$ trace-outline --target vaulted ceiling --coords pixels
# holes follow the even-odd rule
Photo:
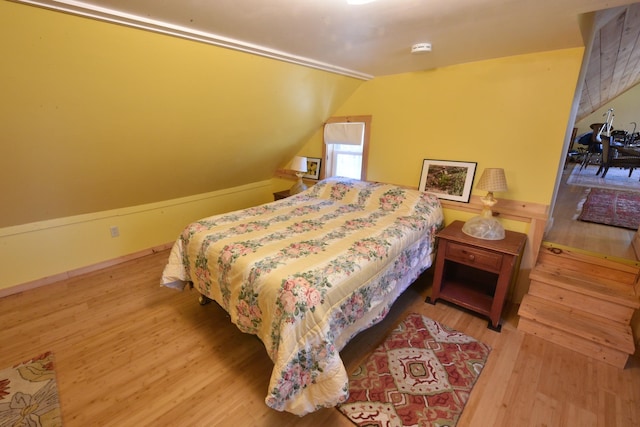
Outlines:
[[[604,106],[611,100],[640,82],[640,2],[631,5],[607,10],[600,12],[596,15],[595,31],[577,116],[578,121]]]
[[[426,70],[456,64],[500,57],[582,46],[586,43],[579,27],[579,16],[596,13],[596,32],[577,116],[578,121],[639,82],[640,76],[640,3],[633,4],[627,0],[468,0],[447,1],[427,0],[379,0],[356,5],[350,0],[127,0],[11,0],[206,42],[366,79],[383,75]],[[412,45],[431,43],[431,52],[411,53]]]

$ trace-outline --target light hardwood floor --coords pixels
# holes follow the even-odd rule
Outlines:
[[[579,212],[578,203],[586,197],[587,187],[565,184],[574,166],[579,167],[579,165],[570,162],[564,171],[553,214],[554,220],[552,228],[545,235],[545,241],[569,247],[583,250],[588,252],[618,259],[636,261],[636,256],[631,244],[635,231],[626,229],[574,220],[575,215]],[[597,165],[591,165],[582,171],[584,173],[596,173]],[[638,178],[636,173],[633,178]]]
[[[350,422],[337,410],[330,408],[302,417],[270,410],[264,403],[272,365],[262,345],[255,337],[241,333],[215,303],[200,307],[195,291],[177,292],[157,285],[169,251],[164,251],[126,263],[0,299],[0,368],[51,350],[54,354],[63,418],[66,426],[351,426]],[[409,311],[418,312],[468,334],[492,346],[493,350],[468,402],[458,426],[580,426],[640,426],[640,361],[631,358],[623,371],[518,331],[515,308],[509,310],[501,333],[489,330],[485,319],[441,302],[434,306],[423,302],[431,287],[431,277],[426,273],[404,293],[382,323],[358,335],[341,353],[348,370],[353,369]]]

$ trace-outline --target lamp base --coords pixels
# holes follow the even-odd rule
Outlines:
[[[302,180],[300,176],[298,180],[289,190],[290,195],[298,194],[299,193],[307,189],[306,185]]]
[[[505,238],[505,232],[501,223],[496,219],[492,217],[476,216],[467,221],[462,228],[462,231],[466,234],[473,237],[486,240],[501,240]]]

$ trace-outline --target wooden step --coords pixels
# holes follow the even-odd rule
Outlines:
[[[523,299],[518,312],[521,319],[517,328],[555,343],[618,366],[622,363],[623,367],[627,357],[635,352],[635,347],[631,327],[596,315],[528,294]]]
[[[621,369],[625,368],[629,355],[626,353],[602,346],[575,336],[567,335],[564,331],[558,330],[529,319],[521,317],[518,324],[518,330],[533,335],[550,342],[577,352],[581,354],[606,363]]]
[[[578,292],[543,281],[532,280],[529,287],[528,294],[541,298],[556,302],[570,307],[592,313],[596,313],[600,316],[624,324],[628,324],[631,322],[635,309],[602,299],[598,296],[593,296]]]
[[[543,247],[540,251],[537,258],[537,264],[541,264],[549,266],[555,266],[564,271],[571,271],[583,276],[594,278],[598,281],[601,279],[607,282],[633,286],[636,282],[638,278],[638,267],[624,264],[607,259],[591,256],[566,250],[562,250],[555,248]]]
[[[602,317],[534,296],[526,295],[519,309],[519,315],[548,325],[558,329],[567,331],[604,346],[612,347],[630,354],[634,352],[635,348],[631,329],[629,325],[625,325]]]
[[[546,264],[538,264],[531,272],[529,277],[533,281],[541,282],[561,288],[567,291],[585,295],[615,304],[626,307],[632,310],[640,308],[640,299],[635,295],[635,291],[633,285],[623,284],[615,281],[603,279],[594,280],[593,276],[581,272],[564,270],[557,267]]]

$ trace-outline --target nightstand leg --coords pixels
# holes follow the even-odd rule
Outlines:
[[[497,332],[501,332],[501,328],[502,326],[499,322],[497,326],[494,326],[493,322],[490,319],[488,323],[488,328]]]

